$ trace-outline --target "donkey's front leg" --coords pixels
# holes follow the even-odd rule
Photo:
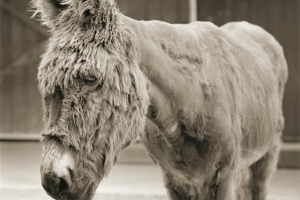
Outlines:
[[[180,189],[175,187],[171,185],[167,185],[168,194],[170,199],[173,200],[192,200],[192,198],[186,195],[186,194],[181,191],[180,190]]]
[[[173,178],[173,176],[167,173],[164,175],[166,190],[167,188],[169,199],[172,200],[198,200],[189,193],[190,188],[186,188],[182,185],[179,185]]]
[[[219,170],[217,171],[213,182],[214,182],[210,189],[210,200],[236,200],[236,181],[235,170],[226,168],[225,169]]]

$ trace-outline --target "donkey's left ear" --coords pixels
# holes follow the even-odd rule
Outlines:
[[[46,25],[51,28],[52,28],[54,24],[53,23],[62,10],[66,9],[69,6],[65,4],[66,1],[58,0],[33,0],[32,3],[35,9],[35,13],[34,16],[38,14],[42,15],[41,16],[41,20],[44,22],[42,23]]]

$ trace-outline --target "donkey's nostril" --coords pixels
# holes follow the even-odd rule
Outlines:
[[[58,178],[60,179],[59,186],[58,187],[61,192],[69,189],[70,185],[67,181],[67,180],[63,178]]]
[[[71,181],[74,177],[74,173],[72,169],[68,168],[69,175],[69,179],[67,179]],[[69,186],[71,183],[70,181],[70,183]]]
[[[67,176],[62,177],[58,177],[56,174],[50,173],[48,173],[44,175],[42,182],[43,182],[42,185],[47,192],[52,195],[56,196],[70,189],[71,183],[70,178],[66,177]]]

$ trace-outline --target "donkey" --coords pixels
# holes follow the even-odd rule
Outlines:
[[[272,36],[260,27],[244,22],[230,23],[220,27],[208,22],[194,22],[186,25],[178,24],[170,24],[158,21],[137,21],[121,14],[113,0],[34,0],[35,12],[49,29],[51,34],[46,51],[42,57],[38,73],[39,89],[43,98],[45,129],[42,133],[43,147],[41,170],[42,185],[48,194],[55,199],[92,199],[96,189],[101,181],[109,172],[115,162],[120,151],[132,143],[139,136],[153,160],[161,166],[169,198],[175,200],[223,200],[248,199],[261,200],[265,199],[268,182],[276,167],[284,121],[282,110],[283,89],[287,79],[287,67],[282,48]]]

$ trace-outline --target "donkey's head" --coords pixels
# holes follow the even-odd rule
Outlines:
[[[35,0],[35,5],[43,23],[50,28],[51,34],[47,50],[43,56],[39,68],[38,78],[40,91],[43,97],[44,109],[44,115],[46,127],[43,133],[43,150],[41,172],[43,186],[49,195],[57,199],[91,199],[101,179],[108,173],[115,161],[119,151],[134,141],[143,128],[144,120],[148,104],[148,96],[146,90],[146,80],[138,66],[138,58],[132,37],[128,29],[119,22],[118,10],[113,2],[106,0]]]

